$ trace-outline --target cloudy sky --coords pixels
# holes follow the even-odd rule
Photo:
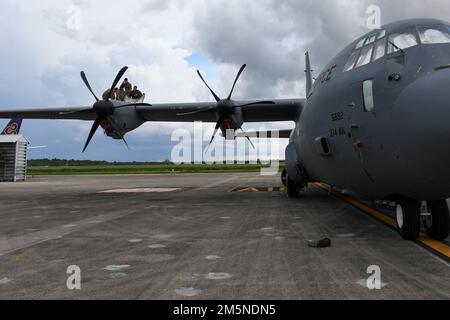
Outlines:
[[[310,50],[313,68],[318,71],[339,51],[357,37],[367,32],[367,8],[372,4],[380,7],[382,24],[405,18],[430,17],[447,20],[450,15],[450,2],[446,0],[415,1],[409,0],[238,0],[129,0],[124,2],[75,0],[52,0],[30,1],[3,0],[0,15],[1,40],[0,61],[0,108],[83,106],[93,105],[93,98],[80,80],[79,71],[85,70],[95,91],[100,94],[109,86],[120,67],[127,64],[130,68],[126,76],[149,96],[148,102],[180,102],[211,101],[212,97],[194,73],[197,68],[203,71],[205,77],[220,97],[227,94],[239,66],[245,63],[249,64],[235,91],[234,99],[296,98],[304,97],[304,51]],[[33,145],[48,145],[48,148],[31,150],[31,158],[48,157],[126,161],[162,160],[170,157],[172,147],[177,144],[170,139],[173,130],[181,127],[193,131],[193,125],[150,123],[127,135],[131,150],[126,150],[122,143],[105,137],[99,130],[85,155],[81,152],[91,124],[87,122],[26,120],[22,129]],[[291,123],[267,124],[271,127],[292,127]],[[244,125],[247,130],[262,127],[259,125]]]

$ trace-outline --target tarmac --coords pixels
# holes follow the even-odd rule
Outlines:
[[[350,204],[314,185],[310,186],[299,199],[288,199],[280,190],[279,176],[262,176],[257,173],[213,173],[205,174],[66,176],[34,177],[23,183],[0,183],[0,299],[276,299],[288,300],[307,299],[450,299],[450,265],[446,260],[416,243],[402,240],[398,233]],[[368,267],[380,269],[380,290],[367,288]],[[308,241],[325,237],[332,239],[331,247],[318,249],[307,246]],[[79,272],[81,289],[73,289],[72,275]],[[442,246],[450,245],[448,238]]]

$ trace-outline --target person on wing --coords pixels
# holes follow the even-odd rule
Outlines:
[[[109,96],[109,99],[115,100],[116,100],[116,95],[118,91],[118,88],[114,88],[113,92],[110,92],[110,89],[107,89],[102,95],[103,100],[104,100],[108,99]]]
[[[123,82],[120,87],[120,90],[124,90],[125,91],[125,95],[128,96],[132,90],[132,85],[128,80],[128,78],[125,78]]]
[[[142,93],[138,88],[137,86],[134,86],[132,91],[129,93],[128,97],[129,97],[136,100],[137,99],[138,99],[142,98],[143,94]]]
[[[116,93],[116,99],[120,101],[124,101],[127,95],[125,90],[123,89],[118,89],[118,91]]]

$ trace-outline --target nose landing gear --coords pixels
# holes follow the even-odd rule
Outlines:
[[[289,198],[298,198],[300,195],[301,190],[306,186],[306,184],[300,183],[295,180],[294,180],[288,175],[286,170],[283,170],[281,177],[282,184],[286,187],[287,194]]]

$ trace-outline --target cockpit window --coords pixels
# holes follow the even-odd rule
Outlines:
[[[367,40],[365,44],[366,45],[370,44],[374,42],[375,42],[377,35],[375,34],[371,36],[367,39]]]
[[[418,27],[419,34],[422,44],[433,44],[446,43],[450,43],[450,36],[448,32],[442,27],[437,26],[433,27]]]
[[[381,58],[385,55],[386,42],[386,38],[382,38],[375,43],[373,53],[372,61],[375,61]]]
[[[368,45],[370,46],[365,46],[361,51],[361,53],[355,67],[359,67],[368,64],[371,60],[371,58],[373,50],[373,45]]]
[[[370,63],[372,61],[378,60],[385,55],[386,39],[386,30],[383,29],[376,32],[365,38],[363,38],[356,44],[355,48],[344,67],[343,72],[347,72]]]
[[[388,53],[388,54],[392,53],[412,47],[418,45],[418,41],[415,33],[413,30],[409,30],[401,33],[396,33],[389,36]]]
[[[364,44],[366,40],[366,38],[364,38],[360,40],[356,45],[355,50],[357,50],[361,48],[362,48],[362,47]]]
[[[381,39],[381,38],[385,37],[386,34],[386,30],[382,30],[378,33],[377,38],[377,40]]]
[[[352,70],[358,57],[359,53],[359,51],[356,51],[352,53],[345,66],[344,67],[343,72],[346,72]]]

